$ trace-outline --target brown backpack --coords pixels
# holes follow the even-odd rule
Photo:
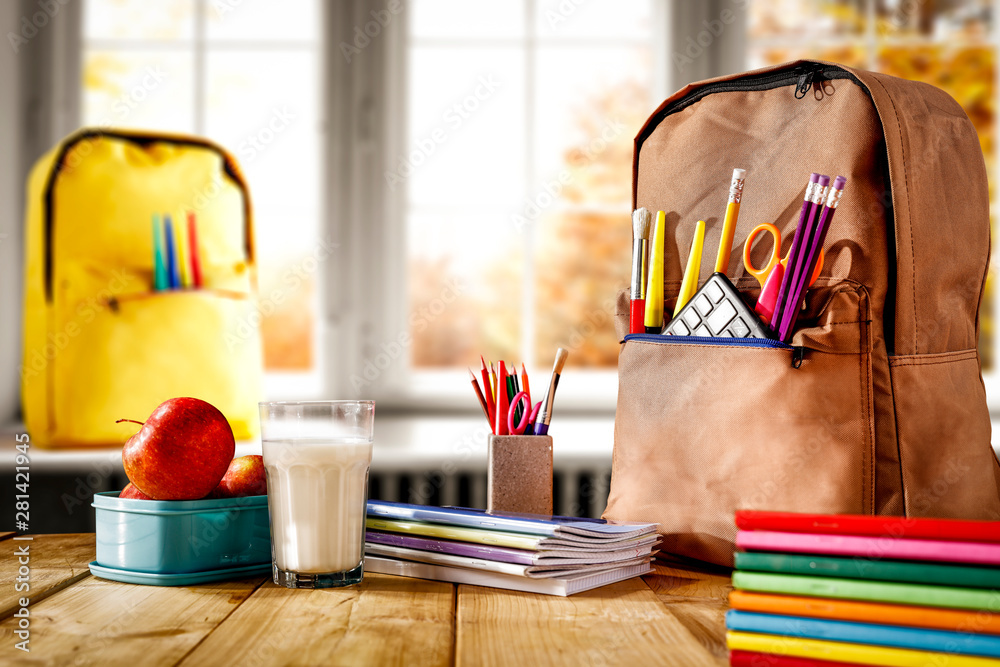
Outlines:
[[[697,219],[708,221],[701,282],[712,272],[733,167],[748,171],[728,275],[752,307],[760,288],[742,265],[743,241],[758,223],[773,222],[782,232],[787,253],[810,172],[847,176],[848,183],[825,243],[826,261],[819,279],[809,291],[789,349],[728,345],[671,342],[669,336],[625,338],[621,348],[612,481],[605,519],[659,522],[666,552],[731,565],[737,509],[1000,519],[1000,468],[991,446],[991,428],[977,350],[979,310],[990,253],[989,200],[986,172],[976,132],[960,106],[944,92],[929,85],[817,61],[800,61],[688,85],[658,107],[634,140],[633,206],[666,212],[664,284],[665,314],[672,314]],[[620,292],[616,325],[620,339],[628,329],[628,294]],[[769,242],[756,242],[751,257],[762,267],[770,253]]]

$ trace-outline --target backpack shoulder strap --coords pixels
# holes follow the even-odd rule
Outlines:
[[[990,253],[989,194],[986,171],[977,133],[961,106],[944,91],[927,84],[845,67],[867,88],[882,123],[886,145],[891,193],[884,193],[882,211],[872,211],[875,216],[890,207],[895,232],[896,272],[894,341],[885,341],[891,352],[898,355],[926,354],[977,348],[979,311]]]

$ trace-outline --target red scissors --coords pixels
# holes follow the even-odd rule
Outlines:
[[[519,391],[511,400],[508,412],[508,430],[511,435],[523,435],[530,424],[535,422],[541,406],[541,400],[531,409],[530,395],[524,391]],[[515,426],[514,421],[516,409],[523,402],[524,407],[520,422]]]
[[[761,290],[755,308],[756,312],[767,322],[771,321],[785,270],[786,270],[790,252],[783,258],[779,260],[781,245],[781,233],[775,225],[768,223],[762,223],[752,230],[744,245],[743,259],[746,270],[757,279],[761,286]],[[755,236],[762,231],[767,231],[772,236],[773,246],[771,256],[767,264],[761,270],[754,267],[750,258],[750,253]],[[809,281],[809,286],[815,283],[823,267],[824,259],[824,253],[821,249],[814,271]]]

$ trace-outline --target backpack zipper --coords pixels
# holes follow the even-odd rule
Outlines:
[[[867,90],[854,75],[842,69],[817,63],[807,63],[788,70],[744,77],[739,79],[708,84],[699,88],[688,95],[671,103],[658,114],[654,123],[647,123],[647,129],[639,136],[641,144],[664,118],[680,111],[710,94],[722,92],[743,92],[768,90],[784,86],[795,85],[796,89],[795,97],[802,100],[814,81],[841,79],[848,79],[860,86],[868,95]]]
[[[796,99],[803,99],[811,88],[814,74],[814,70],[810,70],[801,74],[796,84],[796,89],[794,95]]]
[[[623,343],[631,341],[659,344],[681,344],[764,349],[791,350],[792,354],[791,366],[795,369],[800,368],[805,355],[805,348],[801,346],[791,346],[781,341],[767,338],[706,337],[698,336],[681,336],[641,333],[643,334],[628,334],[623,338]]]

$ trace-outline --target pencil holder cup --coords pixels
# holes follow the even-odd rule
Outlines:
[[[549,515],[553,514],[553,465],[551,436],[529,435],[497,436],[489,436],[488,510]]]

